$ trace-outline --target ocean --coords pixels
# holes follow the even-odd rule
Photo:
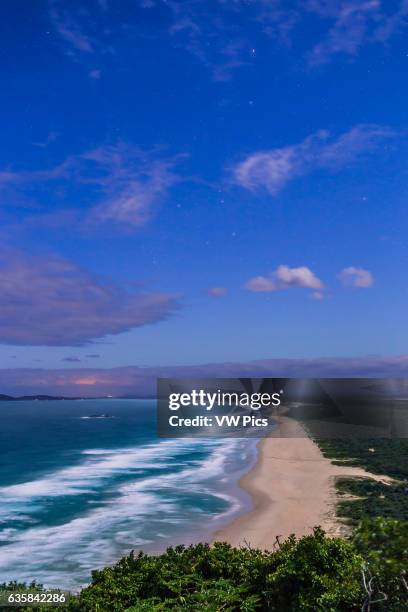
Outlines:
[[[21,401],[0,402],[0,582],[12,580],[41,582],[46,586],[76,591],[90,580],[91,571],[113,563],[132,549],[158,553],[171,544],[209,541],[213,533],[250,505],[250,499],[238,486],[238,478],[256,462],[256,440],[233,439],[161,439],[156,436],[156,405],[154,400],[108,400]],[[99,414],[108,414],[110,418],[94,418]]]

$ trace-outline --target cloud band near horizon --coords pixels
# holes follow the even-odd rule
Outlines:
[[[372,356],[348,358],[343,357],[304,359],[272,359],[244,362],[231,362],[184,366],[166,366],[148,367],[130,366],[107,369],[84,368],[62,369],[38,369],[24,368],[0,369],[0,393],[12,395],[41,394],[62,395],[70,397],[81,397],[137,395],[141,397],[154,396],[156,392],[156,381],[158,377],[177,378],[278,377],[359,377],[376,378],[380,377],[399,378],[408,378],[408,354],[394,357],[376,357]]]

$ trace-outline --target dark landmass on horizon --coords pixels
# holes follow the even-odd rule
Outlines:
[[[0,394],[0,401],[31,401],[36,400],[40,401],[65,400],[91,400],[114,399],[155,399],[155,397],[151,396],[124,395],[122,396],[76,396],[75,397],[69,396],[57,396],[40,394],[36,395],[29,395],[17,396],[17,397],[4,394]]]

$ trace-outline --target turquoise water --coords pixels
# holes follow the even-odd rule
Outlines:
[[[48,586],[76,589],[88,581],[92,570],[114,562],[133,548],[156,553],[172,543],[209,540],[215,530],[233,518],[249,501],[237,485],[239,475],[253,464],[256,453],[253,440],[232,439],[228,440],[158,439],[155,432],[155,402],[151,400],[111,400],[0,402],[0,581],[36,579]],[[88,418],[101,413],[109,414],[113,418]]]

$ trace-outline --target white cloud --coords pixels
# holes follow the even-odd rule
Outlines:
[[[374,278],[371,272],[366,269],[352,266],[342,269],[339,275],[340,280],[347,286],[351,286],[359,288],[369,288],[373,286],[374,282]]]
[[[210,287],[207,292],[210,296],[215,297],[223,297],[227,294],[227,290],[225,287],[217,286],[213,286],[215,287]]]
[[[278,193],[286,184],[290,180],[298,173],[295,147],[290,146],[274,150],[257,152],[249,156],[242,162],[237,165],[234,170],[234,181],[241,186],[255,192],[261,186],[274,195]]]
[[[245,285],[245,289],[246,288],[251,291],[256,292],[270,292],[276,290],[276,284],[272,278],[263,276],[252,277]]]
[[[319,290],[324,286],[322,282],[308,267],[304,266],[292,268],[286,265],[281,265],[272,273],[267,276],[258,276],[250,279],[245,286],[248,290],[255,292],[271,292],[298,287]]]
[[[310,295],[311,299],[317,300],[319,301],[324,299],[324,295],[322,291],[315,291]]]
[[[320,168],[331,170],[338,170],[355,161],[363,154],[375,148],[382,142],[395,136],[395,132],[390,128],[373,124],[361,124],[355,126],[348,131],[333,139],[327,130],[320,130],[309,136],[300,143],[279,148],[254,152],[236,165],[232,171],[232,178],[233,182],[253,192],[262,189],[276,196],[291,180]]]

